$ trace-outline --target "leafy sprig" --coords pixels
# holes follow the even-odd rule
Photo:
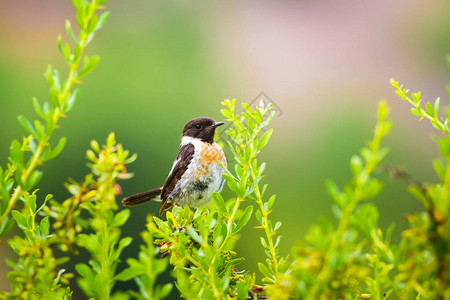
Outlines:
[[[16,206],[17,200],[35,187],[43,176],[43,172],[37,169],[39,165],[59,155],[64,147],[66,138],[62,137],[56,145],[52,147],[50,141],[53,131],[59,127],[58,121],[71,110],[79,98],[79,90],[72,90],[75,84],[81,83],[80,79],[92,71],[99,61],[99,57],[85,55],[83,59],[84,63],[82,68],[79,67],[85,49],[96,33],[104,25],[110,12],[104,12],[100,17],[96,13],[107,0],[94,0],[90,2],[85,0],[74,0],[73,3],[76,9],[76,18],[80,31],[78,36],[75,35],[69,21],[66,21],[66,29],[75,44],[72,53],[69,43],[62,45],[61,36],[58,36],[58,47],[65,59],[70,69],[67,79],[61,80],[58,70],[54,69],[49,65],[45,74],[49,87],[51,101],[41,104],[37,99],[33,98],[34,109],[39,118],[32,122],[22,115],[18,117],[19,122],[28,134],[21,142],[16,139],[11,142],[9,161],[6,170],[0,169],[0,236],[4,235],[11,229],[13,222],[9,215],[10,211]]]
[[[67,258],[60,258],[56,259],[52,247],[49,216],[47,216],[38,221],[38,214],[52,197],[52,195],[47,195],[42,206],[37,209],[37,197],[35,193],[32,194],[25,194],[19,198],[25,203],[23,213],[13,209],[12,214],[18,226],[23,231],[24,237],[17,235],[7,241],[18,257],[17,261],[9,260],[7,261],[12,270],[5,277],[12,282],[10,292],[0,293],[0,300],[2,297],[14,299],[70,299],[72,294],[71,290],[68,286],[68,281],[73,275],[64,271],[66,270],[59,267],[69,259]]]
[[[419,116],[421,120],[425,118],[429,120],[434,127],[439,130],[443,133],[450,133],[450,129],[448,121],[448,117],[439,117],[440,103],[440,98],[437,98],[434,103],[426,102],[424,107],[423,105],[421,96],[421,92],[411,93],[409,97],[409,90],[403,88],[403,85],[399,85],[399,83],[392,78],[390,82],[394,88],[397,95],[402,99],[410,103],[413,107],[410,111],[414,116]]]
[[[94,233],[81,233],[77,235],[76,240],[77,245],[86,249],[91,255],[91,259],[88,264],[80,263],[76,265],[76,269],[80,276],[78,283],[87,296],[102,299],[110,299],[116,278],[116,270],[122,250],[133,242],[131,237],[120,238],[120,227],[126,222],[130,214],[128,208],[115,213],[118,209],[115,195],[118,194],[117,179],[129,178],[132,174],[127,174],[125,165],[135,160],[135,156],[129,157],[129,152],[123,149],[122,145],[116,144],[114,134],[110,134],[103,149],[98,149],[95,142],[93,149],[88,151],[87,156],[90,161],[91,173],[95,175],[96,180],[90,180],[90,186],[96,187],[91,192],[91,201],[84,201],[79,208],[85,210],[92,216],[86,220],[89,225],[82,229],[92,229]]]
[[[333,211],[338,220],[336,229],[328,219],[321,218],[318,224],[313,226],[309,229],[304,242],[298,242],[293,251],[294,263],[286,275],[287,287],[285,291],[278,292],[277,297],[282,298],[293,296],[305,299],[350,298],[362,294],[363,288],[357,283],[366,281],[370,271],[367,259],[364,255],[365,247],[367,240],[358,236],[359,231],[370,237],[372,229],[376,229],[378,217],[376,209],[371,203],[362,203],[378,195],[382,189],[383,183],[377,179],[373,178],[372,173],[387,153],[387,149],[380,146],[381,142],[391,129],[391,122],[387,121],[388,111],[387,103],[383,101],[378,105],[378,119],[373,138],[366,147],[361,148],[361,155],[356,155],[351,158],[350,167],[354,177],[342,190],[331,180],[327,180],[327,189],[334,202]]]
[[[235,267],[244,259],[236,256],[234,248],[240,232],[247,224],[252,216],[253,206],[249,205],[241,209],[242,204],[249,199],[253,199],[259,205],[258,218],[266,235],[262,240],[268,256],[267,266],[261,264],[260,268],[267,279],[268,285],[274,285],[279,271],[278,265],[280,261],[277,246],[279,239],[274,243],[273,239],[281,223],[277,223],[274,228],[268,218],[275,196],[263,202],[264,193],[268,186],[266,184],[261,192],[258,184],[262,178],[265,165],[257,166],[256,157],[269,140],[273,130],[264,132],[264,128],[269,124],[274,115],[271,105],[265,106],[261,105],[254,110],[244,103],[245,112],[240,115],[234,115],[235,100],[222,102],[227,107],[221,111],[235,127],[226,132],[231,138],[229,143],[234,153],[235,173],[225,170],[224,178],[236,196],[228,201],[224,200],[220,194],[214,192],[211,206],[197,209],[194,213],[189,207],[182,208],[176,207],[166,213],[167,221],[154,217],[148,221],[148,232],[143,234],[147,246],[140,249],[139,260],[129,259],[129,267],[118,276],[128,278],[135,276],[142,293],[158,298],[162,295],[151,294],[153,290],[146,290],[142,284],[144,280],[149,283],[147,289],[155,285],[155,273],[152,278],[144,266],[157,266],[159,274],[166,266],[153,257],[148,243],[152,238],[162,253],[163,260],[168,255],[170,264],[174,266],[177,279],[177,287],[183,297],[190,299],[210,299],[233,298],[244,299],[256,297],[266,287],[256,286],[254,275],[245,275]],[[157,287],[155,291],[169,291],[169,286]]]
[[[231,101],[225,100],[222,104],[227,107],[221,111],[225,118],[232,123],[234,128],[228,128],[227,133],[230,138],[229,147],[232,151],[235,164],[234,174],[229,170],[224,176],[227,180],[229,186],[237,196],[233,211],[237,209],[241,203],[247,198],[254,200],[258,207],[255,216],[259,224],[258,228],[263,229],[265,235],[260,237],[261,244],[267,257],[266,264],[258,263],[258,267],[260,271],[264,276],[263,281],[267,283],[266,288],[277,290],[281,284],[279,274],[284,272],[287,266],[285,260],[279,256],[278,247],[281,236],[277,234],[282,222],[277,221],[274,226],[268,216],[271,212],[275,199],[275,195],[267,196],[265,195],[268,185],[266,184],[260,188],[260,182],[262,179],[266,164],[264,163],[258,165],[257,158],[259,153],[268,143],[273,133],[273,129],[266,130],[266,128],[271,122],[276,113],[273,109],[273,104],[264,105],[262,101],[258,104],[260,105],[254,109],[244,102],[242,106],[245,111],[239,114],[235,114],[235,100]],[[243,215],[250,219],[253,208],[252,206],[248,206]],[[226,240],[233,236],[232,231],[228,230]],[[232,226],[229,220],[229,226]]]
[[[150,230],[141,233],[144,244],[140,246],[140,251],[137,259],[135,258],[126,259],[129,266],[115,277],[117,280],[126,281],[133,279],[137,284],[139,288],[139,292],[131,291],[129,292],[137,299],[163,299],[169,295],[173,287],[173,283],[167,283],[163,285],[157,283],[158,276],[166,270],[169,262],[167,259],[158,259],[157,256],[160,252],[160,249],[166,249],[169,247],[164,245],[156,246],[154,243],[154,237]],[[150,215],[147,219],[148,228],[152,227],[153,220]]]

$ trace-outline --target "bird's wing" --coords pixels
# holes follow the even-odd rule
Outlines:
[[[174,205],[171,202],[167,201],[169,196],[173,192],[178,182],[186,171],[193,157],[195,150],[194,144],[189,143],[181,146],[176,160],[173,167],[164,184],[161,193],[161,197],[160,216],[163,211],[168,209]]]

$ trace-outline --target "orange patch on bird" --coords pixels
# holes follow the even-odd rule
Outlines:
[[[226,162],[223,150],[219,145],[215,144],[208,144],[204,143],[202,146],[199,157],[199,166],[196,171],[195,174],[196,179],[199,179],[200,177],[208,175],[210,171],[211,166],[220,163],[224,164],[226,167]]]
[[[209,164],[220,163],[224,161],[224,153],[222,149],[219,145],[215,144],[211,144],[204,143],[201,147],[200,155],[199,160],[201,164]]]

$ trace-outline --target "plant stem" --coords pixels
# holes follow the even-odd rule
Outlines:
[[[354,177],[354,182],[355,184],[354,191],[348,203],[344,208],[340,219],[338,227],[334,234],[330,246],[327,251],[322,264],[322,267],[316,277],[317,278],[311,288],[306,299],[313,300],[318,299],[322,299],[324,295],[319,295],[320,291],[322,291],[324,285],[329,282],[331,276],[334,271],[330,266],[333,257],[339,250],[343,236],[349,225],[350,218],[360,201],[364,198],[363,187],[367,182],[377,163],[378,158],[377,157],[382,139],[385,134],[383,131],[383,127],[385,119],[380,116],[374,131],[374,136],[372,141],[369,146],[370,154],[362,171]]]
[[[440,130],[444,132],[446,132],[445,126],[439,120],[438,116],[436,114],[436,117],[434,118],[429,115],[421,106],[417,104],[417,105],[408,97],[406,97],[407,101],[417,109],[420,107],[420,111],[423,117],[424,117],[432,121],[436,122],[436,124],[438,124],[440,128],[437,130]]]
[[[47,144],[43,142],[39,142],[36,151],[33,155],[31,162],[27,169],[25,171],[21,178],[22,182],[26,182],[33,171],[37,166],[39,162],[40,157],[42,154]],[[0,221],[3,222],[5,218],[10,212],[14,207],[15,204],[24,191],[23,190],[22,185],[19,185],[15,190],[12,196],[9,201],[8,205],[6,209],[3,213],[1,217]]]
[[[268,226],[268,214],[269,214],[264,208],[261,195],[259,189],[259,188],[258,184],[255,188],[255,194],[257,198],[256,202],[258,205],[262,214],[264,222],[263,227],[268,242],[269,250],[270,253],[272,258],[271,258],[273,270],[273,275],[275,276],[275,280],[277,279],[278,269],[278,260],[276,254],[275,248],[273,244],[272,236],[273,236]],[[255,180],[256,176],[252,171],[252,176]]]
[[[230,217],[227,222],[227,230],[226,235],[219,249],[219,251],[222,250],[228,240],[231,236],[230,231],[231,233],[231,228],[236,214],[239,208],[241,202],[245,201],[244,200],[237,197],[233,208],[232,213]]]
[[[96,1],[93,0],[91,8],[88,18],[85,20],[84,28],[81,29],[79,46],[80,48],[80,53],[78,57],[70,66],[70,72],[64,88],[62,92],[58,94],[59,104],[61,105],[66,99],[71,89],[77,80],[76,74],[82,54],[83,54],[88,35],[84,29],[87,27],[86,21],[91,19],[97,8]],[[39,163],[43,152],[48,145],[47,141],[40,141],[28,167],[25,171],[21,178],[22,180],[22,184],[26,183],[32,173]],[[3,223],[6,217],[14,207],[18,199],[24,192],[23,188],[20,184],[15,190],[9,201],[7,208],[0,217],[0,224]],[[62,115],[60,108],[56,106],[53,123],[55,128],[59,119]],[[49,137],[45,139],[49,141]]]
[[[331,244],[328,250],[324,260],[322,264],[323,266],[320,271],[314,284],[309,291],[307,299],[311,300],[322,299],[316,296],[320,291],[325,283],[329,281],[329,278],[332,272],[331,268],[329,267],[329,263],[338,250],[340,243],[342,239],[342,236],[347,228],[349,219],[351,214],[359,201],[359,198],[354,197],[350,204],[346,206],[346,208],[343,213]]]

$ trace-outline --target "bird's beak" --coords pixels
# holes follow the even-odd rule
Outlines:
[[[225,122],[216,122],[212,125],[211,126],[212,128],[216,128],[217,127],[225,124]]]

